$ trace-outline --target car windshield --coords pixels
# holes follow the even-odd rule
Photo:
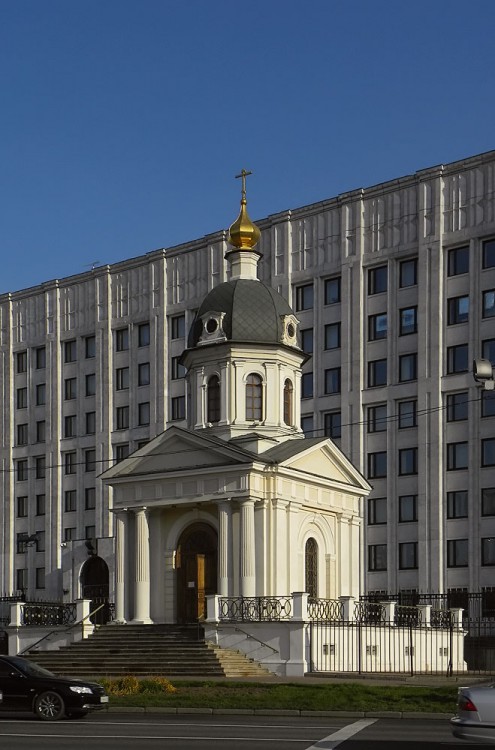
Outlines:
[[[34,663],[22,658],[16,657],[10,657],[9,662],[25,675],[31,677],[54,677],[53,673],[45,669]]]

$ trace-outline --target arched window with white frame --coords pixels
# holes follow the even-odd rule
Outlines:
[[[246,421],[260,421],[262,418],[263,396],[262,390],[263,388],[261,375],[252,373],[247,376],[246,383]]]
[[[207,421],[212,424],[220,422],[220,383],[218,375],[213,375],[208,379],[207,386]]]
[[[318,596],[318,545],[316,541],[313,537],[307,539],[305,547],[305,590],[310,599],[316,599]]]
[[[293,385],[290,379],[286,379],[284,385],[284,421],[286,425],[293,426]]]

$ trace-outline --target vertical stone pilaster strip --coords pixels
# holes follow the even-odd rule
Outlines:
[[[115,566],[115,621],[118,623],[125,623],[125,567],[127,556],[127,522],[128,516],[127,511],[120,511],[115,514],[115,533],[116,537]]]
[[[256,595],[255,569],[255,544],[254,521],[254,499],[248,499],[241,502],[240,557],[240,590],[241,596],[251,597]]]
[[[150,614],[150,562],[148,512],[147,508],[143,507],[135,511],[136,518],[135,563],[135,607],[133,623],[151,623]]]

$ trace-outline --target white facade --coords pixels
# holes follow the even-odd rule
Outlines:
[[[470,371],[473,357],[495,358],[495,318],[491,294],[495,286],[495,151],[462,161],[421,171],[413,175],[260,220],[260,278],[287,298],[299,318],[303,345],[313,356],[303,367],[301,411],[303,428],[309,436],[334,435],[336,444],[373,485],[362,536],[361,590],[440,592],[459,587],[474,591],[493,585],[495,520],[495,462],[494,402],[483,401]],[[0,297],[0,342],[2,397],[0,407],[0,453],[2,473],[0,593],[25,588],[32,597],[73,599],[81,594],[81,571],[88,558],[85,537],[95,538],[97,551],[114,574],[114,522],[110,490],[104,488],[96,475],[164,430],[172,422],[185,426],[185,382],[179,361],[195,311],[208,291],[228,278],[226,233],[221,232],[192,242]],[[38,535],[37,545],[17,545],[17,534]]]

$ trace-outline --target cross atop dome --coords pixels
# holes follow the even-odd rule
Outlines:
[[[260,235],[260,230],[252,221],[247,213],[246,186],[246,177],[253,173],[242,168],[241,173],[234,177],[242,179],[241,196],[241,207],[239,215],[236,220],[231,226],[229,230],[229,243],[239,250],[251,251],[259,241]]]

